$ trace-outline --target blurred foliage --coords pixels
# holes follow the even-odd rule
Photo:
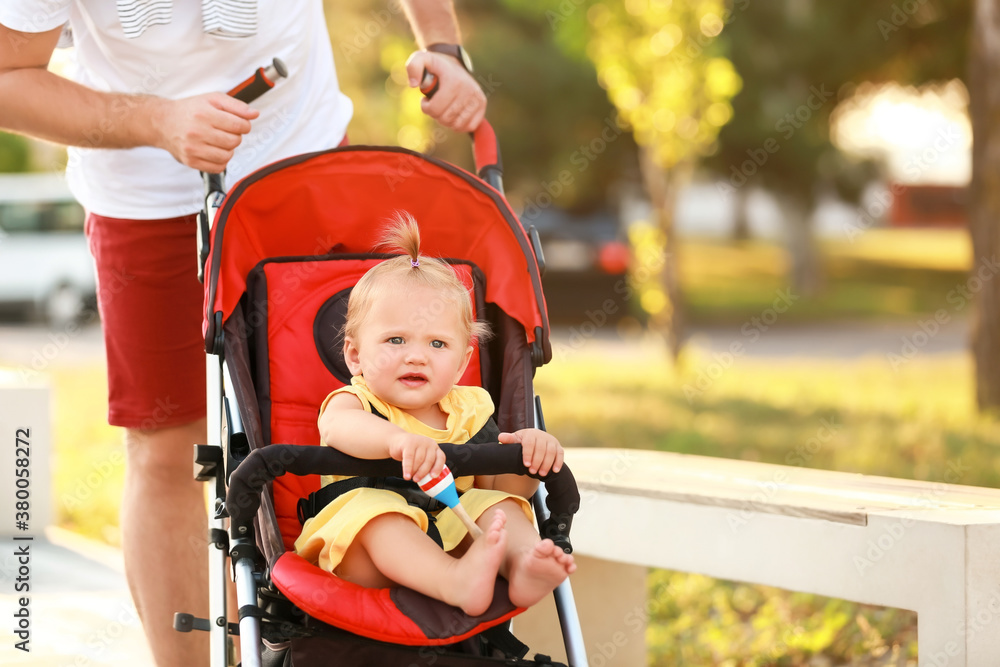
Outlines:
[[[854,665],[905,664],[906,658],[916,658],[916,614],[902,610],[873,607],[820,596],[785,591],[771,587],[719,581],[701,575],[655,570],[650,573],[649,626],[646,634],[650,667],[685,665],[723,665],[727,667],[753,667],[807,665],[817,655]]]
[[[598,84],[593,64],[561,51],[548,24],[508,10],[502,4],[480,2],[461,5],[464,10],[461,18],[464,35],[475,62],[477,77],[485,81],[484,89],[496,91],[490,96],[488,117],[499,135],[505,167],[505,180],[512,200],[525,208],[529,218],[533,207],[546,208],[549,195],[556,206],[582,212],[602,207],[623,179],[635,179],[635,146],[629,134],[617,125],[615,110]]]
[[[668,299],[663,289],[659,278],[665,259],[666,237],[663,231],[648,221],[640,220],[630,225],[628,229],[628,237],[632,252],[632,260],[629,272],[629,282],[634,291],[641,313],[660,313],[668,307]]]
[[[620,122],[631,130],[638,144],[650,148],[661,167],[669,167],[696,157],[711,145],[720,127],[733,118],[729,100],[740,88],[740,79],[714,39],[723,28],[719,17],[723,11],[722,0],[700,0],[682,3],[665,0],[626,0],[620,3],[585,0],[581,2],[506,0],[507,5],[521,12],[547,21],[565,50],[579,57],[583,53],[595,65],[599,82],[618,111]]]
[[[548,25],[511,12],[494,3],[459,3],[462,36],[475,65],[475,75],[488,97],[487,117],[498,134],[505,170],[505,186],[514,205],[555,203],[565,209],[588,210],[599,208],[623,173],[634,171],[634,145],[628,136],[605,143],[597,160],[585,159],[583,151],[614,122],[614,109],[598,85],[592,64],[567,56],[554,41]],[[367,0],[327,2],[327,15],[341,87],[355,102],[355,114],[348,131],[352,143],[400,145],[471,168],[471,144],[464,138],[442,128],[420,112],[420,93],[408,86],[404,61],[417,48],[398,3],[374,3]]]
[[[741,82],[729,60],[718,54],[713,38],[723,26],[716,20],[722,4],[715,0],[682,3],[630,0],[624,3],[596,3],[588,13],[593,28],[587,52],[597,65],[599,79],[624,121],[632,127],[637,143],[649,149],[654,160],[660,167],[669,168],[697,157],[711,146],[720,128],[732,118],[731,98],[739,90]],[[693,44],[695,39],[706,45],[696,50],[686,49],[684,59],[674,55],[686,44]]]
[[[349,138],[353,144],[378,144],[399,145],[401,136],[407,148],[420,148],[420,142],[429,130],[431,122],[419,110],[420,92],[408,87],[404,66],[406,58],[416,47],[399,2],[380,3],[369,0],[323,0],[340,86],[354,103],[354,115],[348,129]]]
[[[751,182],[812,202],[817,183],[825,183],[852,200],[875,174],[875,165],[841,156],[829,141],[829,113],[863,81],[893,80],[913,85],[965,76],[966,35],[970,19],[970,0],[942,0],[936,3],[909,2],[827,3],[805,0],[766,3],[714,0],[682,3],[665,0],[506,0],[502,3],[468,2],[458,4],[466,44],[475,61],[477,76],[490,98],[490,119],[496,128],[507,163],[507,181],[514,202],[535,201],[543,191],[564,208],[594,209],[620,178],[636,180],[632,141],[601,141],[608,125],[631,129],[639,144],[653,146],[664,166],[708,154],[707,166],[738,182]],[[354,101],[357,110],[349,132],[355,143],[401,144],[468,165],[468,149],[419,114],[419,94],[407,88],[402,63],[415,46],[397,2],[325,1],[341,85]]]
[[[557,40],[568,53],[583,54],[595,64],[598,80],[617,110],[616,127],[630,130],[640,148],[640,174],[659,234],[646,234],[645,245],[659,244],[635,257],[655,259],[633,268],[649,275],[641,289],[641,306],[651,316],[650,324],[665,332],[669,348],[677,355],[683,340],[684,319],[673,245],[673,210],[677,191],[689,169],[700,156],[710,152],[720,128],[732,118],[731,97],[740,89],[740,79],[714,38],[722,31],[723,0],[691,0],[682,3],[669,0],[625,0],[618,2],[549,0],[534,3],[523,0],[507,0],[508,5],[527,15],[545,18],[557,34]],[[604,135],[594,140],[603,145]]]
[[[734,0],[721,18],[726,25],[719,39],[745,85],[732,101],[734,117],[720,132],[718,150],[705,164],[725,177],[735,189],[747,184],[769,188],[812,207],[817,185],[835,187],[842,196],[853,197],[860,193],[858,183],[874,176],[874,165],[845,158],[830,143],[829,116],[839,101],[849,98],[861,82],[894,80],[904,84],[918,84],[964,77],[966,65],[966,38],[971,20],[969,0],[944,0],[934,3],[888,0],[841,3],[794,0],[767,3]]]
[[[28,139],[22,136],[8,133],[0,132],[0,173],[14,173],[27,171],[30,166],[30,150]]]

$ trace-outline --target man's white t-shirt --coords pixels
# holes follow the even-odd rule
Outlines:
[[[1,0],[0,23],[18,32],[44,32],[68,24],[72,31],[77,63],[75,81],[100,91],[148,94],[173,100],[214,91],[228,91],[277,56],[287,65],[290,75],[252,104],[261,112],[230,161],[225,179],[229,188],[242,177],[264,165],[289,156],[334,147],[343,139],[353,110],[352,103],[339,89],[321,0],[258,0],[256,35],[234,38],[205,34],[202,21],[202,0],[171,0],[169,24],[149,26],[138,38],[126,38],[114,0]],[[67,177],[72,192],[87,210],[104,216],[131,219],[164,219],[190,214],[202,208],[204,192],[198,172],[177,162],[167,151],[158,148],[100,149],[102,138],[129,109],[123,109],[83,134],[83,147],[70,147]]]

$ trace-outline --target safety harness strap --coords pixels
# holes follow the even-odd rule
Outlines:
[[[428,535],[439,545],[444,545],[439,531],[435,524],[434,514],[447,506],[423,492],[415,482],[398,477],[380,477],[356,476],[329,484],[299,500],[297,506],[298,520],[302,523],[315,516],[327,505],[343,494],[359,488],[372,488],[392,491],[402,496],[408,504],[424,511],[429,517]],[[478,444],[497,441],[499,429],[491,417],[484,426],[469,440],[467,444]],[[388,419],[372,406],[371,413],[383,419]]]

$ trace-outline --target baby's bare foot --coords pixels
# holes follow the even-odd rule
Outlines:
[[[552,591],[564,580],[577,569],[572,555],[564,552],[549,539],[545,539],[536,544],[513,563],[509,573],[509,597],[514,604],[521,607],[531,607]]]
[[[505,528],[506,516],[502,511],[498,511],[480,538],[476,539],[463,556],[455,561],[445,593],[445,601],[460,608],[469,616],[477,616],[485,612],[492,602],[495,582],[506,548],[507,533]]]

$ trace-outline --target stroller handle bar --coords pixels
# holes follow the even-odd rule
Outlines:
[[[490,123],[484,118],[476,129],[470,134],[473,141],[473,149],[476,174],[489,185],[503,194],[502,173],[502,163],[496,134]],[[428,70],[424,69],[419,87],[420,90],[429,101],[439,89],[439,79]]]
[[[204,282],[204,270],[210,247],[209,237],[211,224],[225,196],[224,173],[200,172],[203,181],[205,194],[204,207],[199,213],[199,227],[197,235],[197,274],[199,282]],[[270,65],[258,68],[251,76],[230,90],[227,94],[245,103],[249,104],[273,88],[278,79],[288,77],[287,67],[280,58],[274,57]]]
[[[484,118],[474,132],[470,133],[473,143],[474,162],[477,176],[500,193],[504,194],[502,176],[503,172],[499,146],[496,134],[490,123]],[[197,274],[199,282],[204,282],[205,263],[209,253],[209,236],[212,223],[225,197],[225,187],[224,174],[200,172],[203,180],[205,196],[203,209],[199,212],[199,228],[197,236]],[[259,68],[254,74],[231,90],[228,94],[248,104],[273,88],[277,80],[288,76],[288,71],[284,63],[278,58],[274,58],[271,65]],[[425,69],[420,87],[421,92],[430,99],[438,89],[438,79]]]
[[[232,472],[225,505],[230,518],[230,533],[233,538],[247,537],[260,504],[260,495],[268,483],[287,472],[299,475],[316,474],[385,477],[402,477],[402,463],[392,459],[358,459],[327,446],[274,444],[252,451]],[[530,473],[523,463],[521,444],[473,443],[458,445],[445,443],[440,445],[446,456],[446,463],[456,476],[510,474],[526,475],[544,482],[547,493],[546,505],[551,515],[538,527],[541,537],[552,539],[554,543],[568,553],[572,551],[569,536],[573,516],[580,508],[580,497],[574,476],[566,464],[557,472],[550,472],[545,476]]]

